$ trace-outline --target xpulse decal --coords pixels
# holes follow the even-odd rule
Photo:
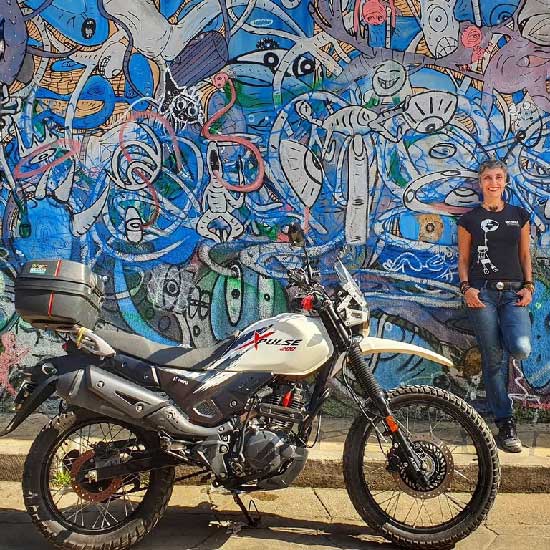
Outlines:
[[[261,334],[256,331],[255,330],[252,340],[249,341],[244,344],[238,348],[236,349],[240,350],[246,348],[251,345],[254,345],[254,347],[257,351],[259,342],[266,339],[269,336],[275,333],[275,331],[264,333],[266,334]]]
[[[254,345],[256,350],[260,341],[273,333],[274,332],[265,332],[272,328],[272,324],[271,326],[262,327],[254,331],[250,331],[239,336],[232,344],[230,348],[224,354],[222,358],[212,363],[206,370],[224,370],[229,368],[239,360],[239,358],[249,350],[251,345]]]
[[[267,345],[278,346],[282,346],[278,351],[294,351],[298,345],[302,342],[302,339],[296,339],[292,338],[288,339],[276,338],[268,338],[276,332],[272,331],[261,334],[255,331],[251,340],[245,343],[238,348],[239,350],[247,347],[253,345],[256,350],[258,349],[258,344],[261,342]]]
[[[262,335],[271,329],[272,329],[273,325],[269,326],[265,326],[253,331],[251,331],[241,334],[235,341],[232,345],[232,350],[239,350],[249,345],[254,343],[253,339],[255,335]]]

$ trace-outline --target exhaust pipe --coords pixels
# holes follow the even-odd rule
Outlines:
[[[57,381],[56,393],[70,405],[81,407],[105,416],[115,418],[141,427],[145,427],[155,431],[163,431],[177,438],[204,438],[231,430],[231,425],[225,424],[216,428],[206,428],[193,424],[170,400],[165,394],[153,392],[96,366],[89,365],[82,369],[60,375]]]

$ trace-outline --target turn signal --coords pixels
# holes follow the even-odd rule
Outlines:
[[[399,429],[399,427],[396,421],[393,416],[389,415],[390,416],[387,416],[385,420],[388,427],[391,433],[396,433]]]
[[[309,311],[313,310],[313,309],[315,302],[315,296],[311,295],[306,295],[301,301],[301,306],[303,310]]]

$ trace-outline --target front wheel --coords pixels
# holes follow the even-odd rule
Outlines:
[[[493,436],[487,425],[474,409],[458,397],[437,388],[426,386],[400,387],[388,395],[389,406],[402,431],[408,438],[422,462],[428,481],[425,485],[412,480],[392,449],[391,436],[383,419],[371,423],[363,414],[356,418],[347,436],[344,452],[344,474],[347,490],[354,507],[364,520],[389,540],[409,548],[448,548],[471,533],[481,524],[495,500],[500,480],[500,469],[497,450]]]
[[[158,435],[120,421],[79,410],[61,414],[42,430],[32,445],[24,467],[23,486],[25,505],[33,521],[49,541],[59,548],[74,550],[123,550],[138,542],[154,527],[164,512],[172,492],[174,477],[174,467],[125,475],[102,481],[95,481],[91,472],[97,467],[121,464],[142,453],[158,448]]]

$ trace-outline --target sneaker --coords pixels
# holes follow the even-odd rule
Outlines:
[[[497,446],[503,451],[511,453],[518,453],[522,451],[522,445],[520,440],[517,435],[515,423],[514,419],[509,419],[498,424],[499,430],[496,438]]]

